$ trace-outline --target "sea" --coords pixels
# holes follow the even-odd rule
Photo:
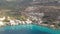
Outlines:
[[[23,25],[11,26],[0,27],[0,34],[60,34],[60,30],[58,28],[57,30],[50,28],[42,26],[29,24],[26,25],[27,24]]]

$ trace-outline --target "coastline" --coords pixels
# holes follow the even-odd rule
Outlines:
[[[56,30],[60,30],[60,29],[55,27],[51,27],[47,25],[47,26],[44,24],[21,24],[17,25],[6,25],[0,26],[0,28],[3,28],[9,26],[13,26],[11,27],[15,26],[24,25],[35,25],[39,26],[46,27],[50,29]]]
[[[33,18],[32,19],[30,18],[25,18],[27,19],[23,18],[25,19],[19,18],[23,20],[15,19],[17,18],[11,19],[11,17],[7,16],[5,17],[4,15],[4,17],[0,19],[0,27],[11,26],[23,25],[27,24],[25,25],[30,24],[35,24],[41,26],[43,26],[54,29],[58,29],[60,28],[55,26],[57,25],[54,23],[50,23],[44,22],[45,20],[43,22],[42,18],[39,19],[35,18],[37,19]],[[24,16],[23,15],[23,17],[24,17]],[[6,17],[7,17],[7,18],[6,19]]]
[[[56,33],[60,34],[60,29],[58,30],[53,29],[43,26],[35,25],[29,24],[31,25],[27,24],[28,25],[24,24],[26,25],[22,25],[12,26],[7,26],[0,28],[0,32],[2,29],[2,31],[7,30],[14,30],[15,31],[21,29],[27,28],[28,29],[29,28],[34,29],[32,28],[37,28],[38,30],[47,32],[55,34],[58,34]]]

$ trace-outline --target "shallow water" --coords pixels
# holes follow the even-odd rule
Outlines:
[[[16,26],[8,26],[1,28],[0,29],[0,34],[60,34],[60,30],[54,30],[46,27],[35,25],[20,25]]]

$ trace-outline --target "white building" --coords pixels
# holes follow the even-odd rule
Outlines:
[[[5,16],[2,18],[0,18],[0,22],[1,21],[5,20]]]
[[[23,22],[19,20],[15,20],[15,22],[17,25],[22,23]]]
[[[22,24],[25,24],[25,21],[21,21]]]
[[[16,25],[15,21],[14,20],[10,20],[10,25]]]
[[[26,23],[29,24],[33,23],[32,22],[31,20],[27,19]]]
[[[7,19],[8,17],[8,20],[12,20],[11,19],[8,15]]]
[[[0,26],[6,25],[5,24],[5,22],[4,24],[1,20],[0,22]]]
[[[40,18],[38,21],[38,24],[41,24],[43,22]]]

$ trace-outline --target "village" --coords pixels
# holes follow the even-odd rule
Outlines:
[[[10,19],[10,17],[8,17],[7,16],[8,20],[4,20],[6,19],[5,15],[3,18],[0,18],[0,26],[11,25],[12,26],[22,24],[32,24],[34,22],[29,19],[25,20],[27,21],[22,21],[15,19]]]
[[[7,17],[8,20],[7,21],[5,16],[1,18],[0,19],[0,27],[9,26],[14,26],[19,25],[30,24],[34,24],[42,26],[49,26],[49,24],[48,24],[43,23],[43,20],[42,19],[38,19],[38,22],[37,19],[35,20],[34,21],[29,19],[29,18],[24,21],[25,20],[20,21],[22,20],[12,19],[9,18],[11,17]],[[50,27],[54,28],[55,26],[54,25],[50,25]]]
[[[60,30],[60,17],[59,13],[60,15],[59,11],[60,7],[57,11],[56,8],[57,7],[49,6],[27,6],[29,7],[25,7],[24,10],[20,10],[19,8],[19,10],[15,10],[3,9],[0,10],[0,27],[9,26],[14,26],[19,25],[30,24],[28,25],[33,24],[34,25],[35,24],[36,25],[50,27],[56,29],[54,28],[59,28]],[[51,9],[52,7],[53,9]],[[56,9],[54,9],[54,8],[55,8]],[[54,11],[54,12],[53,13],[53,11]],[[56,15],[56,13],[57,13],[57,14]],[[1,18],[1,16],[2,16],[2,17]]]
[[[47,26],[47,27],[51,27],[51,28],[60,28],[60,21],[59,20],[54,19],[54,17],[53,18],[47,14],[48,12],[41,12],[39,11],[40,10],[39,7],[37,7],[35,6],[33,7],[33,6],[28,7],[24,11],[21,11],[21,13],[20,13],[20,11],[18,12],[18,14],[16,15],[17,11],[12,11],[11,14],[13,14],[15,12],[15,15],[14,15],[15,17],[12,18],[12,17],[10,17],[11,16],[6,13],[7,15],[5,15],[5,13],[4,13],[0,16],[0,27],[4,27],[4,26],[16,26],[16,25],[24,25],[24,24],[36,24],[36,25],[40,25],[40,26]],[[8,11],[11,11],[11,10],[4,10],[4,11],[8,12]],[[50,10],[50,9],[47,9],[47,10]],[[3,12],[3,10],[0,11]],[[3,15],[3,17],[1,17]],[[17,17],[16,19],[15,17]],[[60,17],[58,18],[59,19]],[[37,10],[35,11],[35,10]],[[20,14],[22,14],[20,15]],[[21,15],[23,15],[21,16]],[[9,12],[10,13],[10,12]],[[45,14],[46,13],[46,14]],[[3,14],[4,14],[4,15]],[[19,15],[18,15],[19,14]],[[4,15],[5,15],[5,16]],[[8,16],[7,15],[8,15]]]

